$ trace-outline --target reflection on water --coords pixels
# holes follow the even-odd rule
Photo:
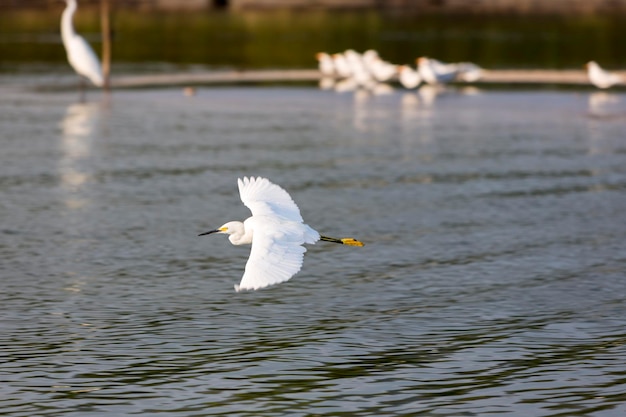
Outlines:
[[[84,252],[88,251],[90,237],[87,232],[91,227],[89,223],[94,221],[89,211],[98,204],[90,187],[94,185],[95,176],[97,172],[95,160],[101,156],[96,154],[98,140],[102,138],[101,133],[102,114],[105,104],[98,102],[81,102],[68,105],[62,119],[59,123],[60,130],[59,145],[60,154],[57,162],[59,182],[59,197],[65,207],[64,216],[67,220],[63,222],[66,239],[64,243],[63,257],[68,261],[84,260],[86,256]],[[87,287],[94,284],[92,274],[77,271],[72,266],[64,280],[63,289],[67,294],[59,303],[54,314],[61,323],[68,319],[68,311],[72,310],[76,303],[80,302]],[[68,335],[69,343],[67,349],[71,351],[81,351],[82,337],[78,332]],[[80,326],[91,326],[87,322]],[[72,328],[70,322],[64,324]]]
[[[61,143],[62,157],[59,162],[59,168],[61,180],[64,187],[70,192],[76,193],[90,178],[89,163],[94,139],[93,135],[97,125],[100,109],[100,103],[76,103],[68,106],[64,117],[60,124],[62,131]]]
[[[445,90],[426,96],[399,90],[380,96],[304,88],[261,87],[200,89],[192,101],[176,90],[114,92],[109,110],[97,104],[66,105],[75,94],[34,95],[7,93],[0,102],[0,191],[2,280],[0,334],[3,357],[0,408],[11,416],[157,415],[171,416],[418,415],[618,416],[624,414],[626,251],[626,172],[625,125],[620,118],[590,117],[590,103],[603,100],[578,92]],[[249,215],[237,196],[236,177],[246,175],[265,175],[290,190],[310,225],[326,233],[356,233],[367,245],[360,249],[311,245],[302,271],[289,282],[263,291],[236,294],[232,288],[241,276],[248,249],[195,237],[212,225]],[[624,113],[624,94],[612,93],[610,114]]]
[[[623,125],[626,124],[626,110],[624,109],[623,96],[605,91],[600,91],[589,94],[588,103],[588,117],[587,132],[588,154],[612,154],[611,146],[606,147],[606,131],[606,126],[617,125],[613,135],[615,139],[622,137],[624,132]]]
[[[611,112],[617,110],[621,110],[619,105],[620,103],[620,96],[615,94],[610,93],[603,91],[598,92],[590,93],[588,102],[589,112],[590,116],[601,117],[605,117],[611,114]]]

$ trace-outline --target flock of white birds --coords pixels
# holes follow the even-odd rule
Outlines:
[[[480,80],[484,70],[476,64],[469,62],[447,63],[428,57],[417,57],[415,67],[406,64],[397,65],[382,59],[376,50],[370,49],[362,53],[350,49],[342,52],[330,54],[325,52],[316,53],[318,68],[321,74],[320,87],[324,89],[333,89],[338,92],[351,91],[361,89],[372,91],[388,91],[388,82],[397,81],[406,89],[414,89],[423,84],[432,85],[440,85],[450,83],[472,83]],[[586,64],[588,80],[596,87],[604,89],[624,82],[619,75],[604,70],[595,61],[591,61]]]
[[[411,89],[417,88],[422,84],[436,85],[454,82],[475,82],[481,78],[482,70],[478,65],[469,62],[453,63],[445,63],[438,60],[426,57],[416,58],[416,68],[406,65],[397,65],[382,59],[376,50],[370,49],[362,53],[349,48],[346,52],[329,54],[324,52],[317,53],[318,67],[322,77],[320,84],[323,88],[328,89],[332,88],[340,92],[354,90],[360,88],[375,91],[387,82],[398,81],[404,88]]]

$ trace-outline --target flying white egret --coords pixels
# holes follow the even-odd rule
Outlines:
[[[590,61],[585,65],[587,70],[587,74],[590,82],[595,86],[602,89],[608,88],[612,86],[623,82],[622,78],[618,75],[607,71],[603,69],[594,61]]]
[[[240,285],[235,285],[236,290],[254,290],[287,281],[301,269],[306,248],[301,245],[306,243],[313,244],[319,240],[354,246],[363,246],[362,242],[352,238],[334,238],[323,236],[303,222],[299,209],[288,193],[279,186],[262,177],[246,177],[237,180],[241,201],[252,211],[252,216],[243,222],[231,221],[216,229],[200,234],[200,236],[216,233],[227,234],[231,243],[235,245],[252,244],[251,250]]]
[[[104,83],[101,66],[98,58],[85,39],[76,33],[73,26],[73,16],[77,8],[77,0],[66,0],[66,7],[62,14],[61,23],[61,31],[62,39],[67,55],[68,61],[73,68],[79,75],[88,78],[95,86],[102,87]]]

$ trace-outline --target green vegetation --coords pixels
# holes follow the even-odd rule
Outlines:
[[[626,44],[626,28],[618,17],[583,17],[561,18],[553,17],[417,16],[393,16],[372,12],[328,12],[184,13],[150,13],[116,9],[112,16],[114,64],[169,63],[181,65],[199,64],[217,67],[252,68],[309,68],[315,66],[314,53],[320,51],[336,52],[351,48],[361,51],[371,48],[377,49],[385,59],[398,63],[413,63],[416,56],[427,55],[446,61],[474,61],[487,68],[577,68],[592,58],[609,67],[624,67],[622,44]],[[65,58],[58,31],[61,8],[58,13],[27,11],[6,12],[0,15],[0,53],[2,64],[45,63],[63,62]],[[97,50],[100,46],[98,9],[80,9],[75,22],[77,30],[86,37]]]

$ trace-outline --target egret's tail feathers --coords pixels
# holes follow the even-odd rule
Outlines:
[[[320,236],[320,240],[335,243],[348,245],[353,246],[364,246],[364,244],[360,241],[353,238],[341,238],[341,239],[324,236]]]

